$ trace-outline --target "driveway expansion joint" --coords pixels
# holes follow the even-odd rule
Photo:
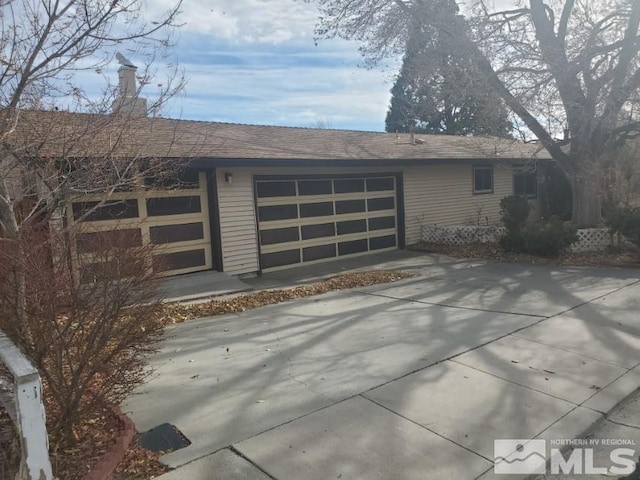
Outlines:
[[[437,432],[415,421],[410,418],[399,413],[367,396],[364,393],[359,395],[359,396],[368,401],[407,421],[423,429],[428,431],[449,442],[475,455],[491,462],[493,462],[493,458],[489,458]]]
[[[486,309],[445,304],[436,302],[430,302],[423,300],[408,298],[401,298],[374,292],[366,292],[355,290],[354,293],[389,299],[411,303],[418,303],[431,306],[437,306],[445,308],[459,309],[463,310],[490,313],[502,314],[546,319],[551,317],[543,315],[514,312]]]
[[[273,480],[279,480],[261,467],[240,451],[233,445],[230,445],[228,448],[230,451],[247,462],[252,465],[261,472],[269,478]]]

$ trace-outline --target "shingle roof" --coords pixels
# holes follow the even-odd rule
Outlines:
[[[40,130],[39,138],[44,144],[44,151],[52,155],[60,154],[62,150],[68,155],[101,155],[111,150],[116,154],[137,156],[214,159],[343,160],[395,160],[506,159],[510,160],[549,159],[548,155],[540,145],[490,137],[468,137],[437,135],[415,135],[416,143],[411,143],[409,134],[399,134],[341,130],[251,125],[156,118],[137,119],[126,122],[114,121],[114,117],[60,112],[29,112],[19,122],[20,128],[13,138],[33,136],[36,125]]]

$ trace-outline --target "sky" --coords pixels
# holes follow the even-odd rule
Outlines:
[[[322,40],[317,45],[314,41],[314,28],[318,15],[317,7],[299,0],[183,0],[179,21],[184,24],[177,35],[173,52],[188,81],[183,95],[172,100],[166,116],[188,119],[240,123],[382,131],[390,97],[390,90],[400,62],[370,70],[363,68],[357,43],[340,40]],[[147,0],[151,9],[168,7],[171,0]]]

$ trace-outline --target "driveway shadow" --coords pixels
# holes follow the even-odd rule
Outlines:
[[[507,416],[527,427],[527,433],[539,434],[584,401],[558,398],[534,385],[541,372],[532,368],[513,376],[513,362],[491,347],[491,342],[504,337],[511,342],[513,332],[526,332],[527,327],[544,324],[547,318],[577,313],[586,317],[584,329],[591,340],[611,351],[622,351],[626,340],[611,327],[602,328],[609,320],[596,300],[632,291],[638,272],[620,269],[607,270],[495,264],[480,265],[451,262],[423,268],[423,276],[394,283],[346,292],[337,292],[223,317],[195,320],[176,327],[171,331],[162,351],[151,360],[156,373],[142,389],[146,394],[132,397],[127,406],[141,431],[167,421],[178,426],[193,443],[188,448],[167,455],[162,459],[174,467],[324,409],[330,413],[331,405],[416,373],[425,375],[395,390],[394,412],[410,407],[417,395],[428,395],[430,384],[435,388],[461,367],[445,361],[472,350],[477,359],[466,367],[502,380],[494,383],[490,403],[479,413],[486,423],[499,424]],[[560,406],[555,420],[547,418],[535,424],[529,422],[533,390],[541,392],[534,397],[551,399]],[[536,350],[581,356],[577,353],[528,339],[533,361]],[[592,351],[587,363],[608,365],[608,384],[629,368],[594,360]],[[333,452],[325,447],[317,453],[316,461],[331,462],[344,446],[337,441]],[[285,445],[274,445],[269,457],[295,462],[295,456],[287,455]],[[584,366],[563,374],[584,376]],[[366,435],[382,434],[363,428],[363,445],[367,445]],[[402,443],[386,447],[401,455]],[[414,420],[397,415],[399,424]],[[473,453],[487,459],[487,450]],[[357,463],[357,448],[352,458]],[[454,401],[451,415],[456,415]]]

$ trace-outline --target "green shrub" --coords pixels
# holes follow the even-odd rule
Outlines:
[[[527,222],[522,231],[522,235],[524,246],[524,252],[535,255],[546,256],[556,256],[573,243],[578,240],[577,233],[577,229],[574,225],[565,223],[557,217],[553,217],[547,220],[539,219]]]
[[[530,209],[528,201],[525,197],[517,196],[509,196],[501,199],[501,218],[506,231],[505,235],[500,240],[500,244],[503,249],[509,252],[522,253],[545,256],[555,256],[568,247],[577,240],[577,229],[572,224],[567,224],[557,217],[552,217],[548,219],[530,218]]]
[[[503,249],[507,251],[516,252],[520,253],[524,251],[524,240],[522,235],[522,231],[526,223],[529,216],[530,210],[529,204],[526,198],[521,196],[509,196],[501,199],[500,205],[501,209],[501,219],[507,233],[500,239],[500,244]]]
[[[530,211],[529,203],[526,197],[513,195],[502,198],[500,202],[501,212],[501,217],[504,227],[511,232],[516,232],[522,229],[527,221]]]
[[[606,209],[604,217],[610,231],[613,235],[617,234],[625,237],[635,245],[640,247],[640,208],[628,206],[614,206]]]

